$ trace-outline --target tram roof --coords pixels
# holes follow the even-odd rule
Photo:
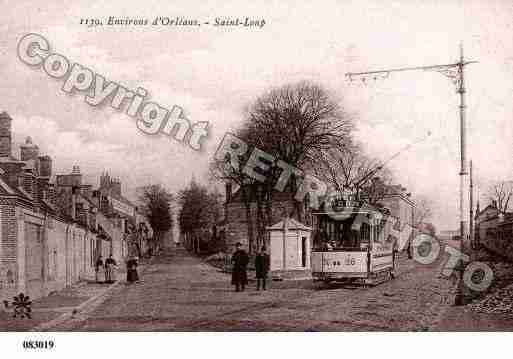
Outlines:
[[[368,214],[373,215],[382,215],[388,210],[386,209],[381,209],[371,206],[365,205],[357,207],[342,207],[334,208],[333,210],[327,211],[324,209],[318,212],[314,212],[311,214],[318,216],[327,215],[334,219],[338,220],[348,218],[348,215]]]

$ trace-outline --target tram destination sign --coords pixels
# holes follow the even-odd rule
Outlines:
[[[338,212],[346,211],[349,208],[358,208],[362,206],[362,202],[356,200],[356,195],[350,192],[347,191],[336,194],[331,201],[331,210]]]

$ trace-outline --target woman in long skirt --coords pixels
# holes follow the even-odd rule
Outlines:
[[[130,283],[137,282],[139,279],[137,270],[138,262],[136,257],[131,257],[127,262],[127,282]]]

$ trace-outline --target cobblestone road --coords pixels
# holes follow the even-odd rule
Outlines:
[[[159,258],[145,270],[142,283],[120,286],[100,305],[93,310],[50,329],[61,331],[75,330],[84,331],[259,331],[267,330],[278,331],[321,331],[428,330],[434,326],[452,302],[452,281],[440,276],[440,267],[442,260],[429,266],[419,264],[401,257],[399,275],[395,280],[369,288],[341,286],[328,286],[310,281],[288,281],[271,283],[271,289],[265,292],[256,292],[252,283],[244,293],[235,293],[229,283],[229,276],[191,256],[182,249],[177,250]]]

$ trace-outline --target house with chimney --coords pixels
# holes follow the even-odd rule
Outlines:
[[[138,216],[138,210],[137,206],[125,197],[122,192],[122,184],[119,178],[111,177],[108,172],[104,172],[100,177],[99,186],[97,190],[93,191],[92,197],[94,201],[98,206],[100,212],[109,222],[103,221],[99,226],[113,224],[116,229],[115,235],[123,238],[121,250],[124,256],[131,255],[141,255],[144,251],[143,247],[149,239],[147,232],[143,231],[139,223],[143,222],[146,223],[142,217]],[[140,227],[141,231],[137,231]]]
[[[240,186],[234,190],[231,183],[229,181],[225,186],[224,218],[218,229],[224,237],[228,248],[233,248],[236,242],[240,242],[244,247],[248,248],[248,228],[246,204],[246,196],[249,203],[250,214],[253,219],[253,235],[256,242],[258,237],[258,230],[256,227],[256,221],[258,208],[257,199],[258,194],[256,188],[249,186],[243,190]],[[295,217],[296,210],[293,200],[294,195],[288,191],[274,191],[272,197],[272,205],[271,212],[272,224],[277,223],[285,217]]]
[[[70,173],[53,175],[52,170],[52,157],[39,154],[39,148],[28,136],[19,149],[19,158],[12,147],[11,117],[3,111],[0,115],[0,299],[5,300],[22,292],[35,299],[83,280],[94,278],[94,264],[99,255],[107,256],[111,253],[117,261],[122,264],[127,253],[124,241],[123,225],[112,217],[109,211],[102,212],[103,207],[101,191],[93,191],[92,186],[83,182],[83,176],[78,166],[74,166]]]
[[[494,199],[491,203],[481,210],[480,210],[478,202],[474,220],[475,224],[475,234],[474,243],[478,246],[483,246],[490,251],[495,253],[510,260],[513,260],[513,212],[505,212],[498,209],[497,203]]]

